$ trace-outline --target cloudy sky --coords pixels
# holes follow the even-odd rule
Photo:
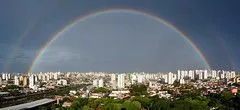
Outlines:
[[[81,0],[63,1],[65,0],[25,0],[21,1],[7,0],[2,0],[0,4],[0,47],[1,51],[0,56],[0,71],[7,72],[25,72],[29,70],[37,53],[51,37],[55,33],[68,24],[79,17],[86,15],[90,13],[108,9],[129,9],[141,11],[162,18],[175,26],[181,31],[185,33],[201,51],[206,58],[212,69],[231,69],[240,70],[239,46],[240,34],[239,28],[240,26],[239,20],[240,16],[238,6],[239,2],[235,0],[230,1],[208,0],[190,1],[192,0],[167,0],[134,1],[124,0],[119,1],[105,0],[98,1],[94,0],[85,1]],[[203,60],[199,55],[181,35],[171,28],[156,20],[144,15],[125,12],[118,12],[104,14],[89,18],[76,24],[50,44],[34,65],[32,71],[114,71],[118,72],[129,71],[174,71],[177,69],[206,68]]]

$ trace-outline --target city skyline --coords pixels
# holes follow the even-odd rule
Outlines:
[[[2,51],[0,55],[0,71],[5,72],[58,71],[120,71],[174,71],[178,68],[190,69],[205,68],[209,65],[211,69],[223,69],[239,71],[240,67],[239,60],[238,41],[240,34],[238,30],[239,24],[237,20],[240,16],[237,14],[238,6],[238,1],[232,1],[228,2],[222,1],[177,1],[173,2],[167,1],[140,1],[136,3],[127,1],[116,2],[100,1],[102,2],[90,1],[85,2],[81,1],[70,1],[67,3],[63,1],[56,1],[25,1],[17,2],[1,1],[1,12],[3,14],[0,20],[1,25],[0,36],[1,34],[0,43]],[[83,21],[70,26],[77,18],[83,18]],[[112,10],[122,10],[112,13],[104,13]],[[65,28],[68,27],[67,31],[60,35]],[[95,17],[83,17],[87,15],[91,15]],[[106,14],[92,14],[98,12]],[[53,40],[53,36],[60,36]],[[134,12],[126,11],[127,10],[134,10]],[[162,22],[158,21],[160,19],[164,20]]]
[[[33,109],[42,110],[48,109],[55,110],[69,109],[74,110],[157,110],[226,110],[238,110],[240,107],[240,42],[240,13],[239,0],[137,0],[130,1],[126,0],[17,0],[1,0],[0,3],[0,83],[0,110],[7,110]]]

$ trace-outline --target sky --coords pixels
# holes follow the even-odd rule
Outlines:
[[[51,37],[55,33],[79,17],[96,11],[116,8],[121,9],[131,9],[145,12],[163,19],[178,28],[181,32],[185,33],[188,37],[199,49],[205,57],[212,69],[217,69],[240,70],[240,54],[239,47],[240,33],[239,29],[240,25],[240,7],[238,7],[240,1],[236,0],[227,1],[211,0],[201,0],[197,1],[187,0],[151,0],[147,1],[141,0],[134,1],[124,0],[115,1],[111,0],[103,0],[99,1],[93,0],[73,0],[69,1],[59,0],[24,0],[20,1],[8,0],[2,0],[0,4],[0,11],[1,15],[0,20],[0,71],[5,72],[27,72],[31,66],[34,59],[37,53]],[[200,57],[187,41],[178,33],[171,28],[158,21],[155,20],[150,17],[137,14],[125,13],[110,13],[97,16],[76,24],[47,47],[45,51],[33,67],[33,71],[112,71],[116,72],[131,71],[174,71],[177,69],[187,69],[204,68],[205,66],[203,61]]]

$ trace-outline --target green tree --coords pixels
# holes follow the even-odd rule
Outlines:
[[[74,108],[81,108],[85,105],[87,105],[88,101],[88,99],[86,98],[76,98],[78,99],[74,99],[72,104],[71,107]]]
[[[19,90],[21,88],[19,86],[15,85],[8,85],[2,89],[4,89],[4,91],[10,91]]]
[[[161,98],[154,98],[154,99],[150,105],[149,108],[150,106],[150,110],[169,110],[170,108],[170,104],[171,104],[170,100],[166,99],[161,99],[163,98],[159,99]]]
[[[44,106],[40,106],[39,109],[40,110],[46,110],[48,109]]]
[[[175,88],[176,87],[179,87],[180,86],[180,82],[176,80],[175,80],[173,84]]]
[[[123,109],[124,108],[127,110],[140,110],[141,108],[141,103],[137,101],[130,102],[132,101],[128,100],[126,101],[121,105],[123,105]]]
[[[86,105],[84,106],[83,106],[82,110],[94,110],[94,109]]]
[[[110,92],[110,90],[106,88],[102,87],[100,87],[95,89],[94,88],[93,92],[98,93],[106,93]]]
[[[133,96],[146,95],[147,95],[147,86],[143,84],[133,84],[135,85],[131,85],[130,90],[131,95]]]
[[[55,104],[51,104],[50,108],[52,109],[50,110],[56,110],[56,108]]]
[[[233,94],[229,93],[231,92],[225,91],[221,93],[220,98],[221,101],[224,102],[230,101],[233,97]]]
[[[104,106],[104,110],[121,110],[121,104],[115,103],[109,103],[105,105]]]
[[[221,93],[220,96],[220,100],[222,105],[224,105],[224,107],[222,108],[227,109],[233,109],[234,103],[233,101],[234,95],[232,94],[228,91],[225,91]]]
[[[137,96],[135,97],[131,100],[136,101],[137,101],[141,103],[142,108],[148,108],[151,103],[152,100],[150,98],[146,97],[143,97]]]

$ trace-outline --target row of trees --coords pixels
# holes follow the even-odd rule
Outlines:
[[[159,98],[158,96],[150,97],[148,95],[146,86],[142,85],[132,85],[130,90],[131,96],[135,96],[128,99],[124,99],[120,100],[120,99],[105,98],[95,99],[81,98],[77,98],[72,100],[72,106],[68,108],[63,108],[65,109],[76,110],[80,109],[83,110],[93,110],[98,109],[103,110],[138,110],[142,109],[151,110],[207,110],[213,108],[221,110],[226,109],[236,109],[240,108],[240,94],[239,94],[235,96],[228,91],[227,91],[220,93],[212,93],[207,96],[202,96],[200,92],[201,91],[196,90],[190,91],[185,93],[178,97],[174,99],[169,99]],[[108,92],[110,91],[104,88],[99,88],[94,90],[96,92]]]
[[[175,100],[171,100],[162,98],[154,97],[145,97],[137,96],[133,98],[120,100],[120,99],[103,98],[97,99],[78,98],[73,100],[72,105],[72,106],[68,108],[64,108],[64,109],[73,110],[79,110],[77,109],[84,110],[93,110],[97,109],[102,110],[141,110],[139,109],[146,110],[208,110],[211,108],[215,108],[220,110],[229,109],[233,110],[235,109],[237,110],[239,107],[240,96],[233,96],[229,97],[230,94],[223,92],[225,93],[223,93],[219,95],[219,100],[218,98],[214,98],[215,96],[204,97],[204,96],[197,95],[191,96],[194,94],[190,94],[187,96],[182,97],[179,99]],[[234,101],[238,101],[239,102],[234,102]]]

